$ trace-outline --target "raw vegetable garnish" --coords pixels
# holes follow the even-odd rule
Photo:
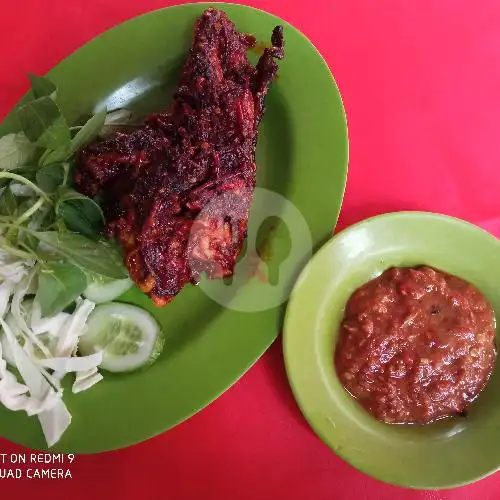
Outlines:
[[[99,236],[104,220],[102,211],[97,202],[73,190],[71,180],[75,153],[102,133],[107,114],[105,109],[94,114],[81,126],[69,126],[59,106],[56,86],[47,78],[30,75],[32,87],[30,94],[15,111],[20,131],[0,137],[0,323],[2,330],[0,337],[0,403],[12,411],[24,411],[29,415],[37,415],[49,447],[57,443],[72,420],[63,400],[62,379],[69,373],[76,373],[72,387],[74,393],[87,389],[102,379],[98,369],[103,359],[103,352],[96,347],[88,356],[78,354],[78,341],[86,332],[88,318],[96,305],[88,297],[95,292],[96,283],[106,282],[108,300],[115,300],[108,290],[115,290],[118,295],[131,286],[121,253],[113,243]],[[120,285],[111,288],[108,284],[120,279]],[[85,294],[90,284],[91,294]]]

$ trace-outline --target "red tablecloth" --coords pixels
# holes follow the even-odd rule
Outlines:
[[[349,181],[339,227],[382,212],[404,209],[438,211],[477,223],[500,237],[500,3],[493,1],[439,0],[253,0],[248,3],[283,17],[304,32],[321,51],[331,67],[341,89],[349,121],[350,149]],[[302,500],[455,499],[492,499],[500,497],[500,475],[493,476],[472,486],[444,492],[424,492],[405,490],[382,484],[354,470],[328,450],[310,430],[297,409],[285,378],[280,342],[276,343],[243,379],[208,408],[168,433],[129,449],[93,456],[78,457],[72,467],[72,480],[2,480],[0,488],[2,498],[22,498],[30,494],[43,498],[100,499],[131,499],[150,491],[145,498],[182,500],[209,498],[242,500],[293,499]],[[27,89],[26,71],[42,73],[92,37],[118,23],[143,12],[168,5],[166,0],[2,0],[0,8],[0,113],[2,117]],[[0,439],[0,453],[19,452],[20,448]]]

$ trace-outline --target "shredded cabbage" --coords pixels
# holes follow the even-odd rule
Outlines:
[[[7,279],[1,264],[4,256],[0,254],[0,278],[4,278],[0,285],[0,324],[3,331],[0,343],[0,404],[13,411],[24,411],[30,416],[36,415],[39,419],[48,447],[55,445],[71,423],[71,416],[62,398],[61,380],[69,373],[75,373],[72,393],[78,393],[91,387],[103,379],[97,368],[102,363],[102,353],[98,352],[89,356],[77,356],[79,337],[84,334],[88,317],[96,305],[87,299],[78,298],[73,313],[62,312],[51,317],[42,317],[41,308],[37,301],[25,300],[36,271],[28,266],[11,261]],[[13,364],[19,373],[23,383],[19,382],[15,374],[10,371],[7,363]]]
[[[64,356],[71,356],[78,344],[78,339],[85,331],[85,326],[88,318],[95,306],[95,304],[87,299],[77,299],[77,306],[73,314],[64,322],[62,327],[61,327],[57,345],[55,349],[55,354],[57,357]]]
[[[30,197],[34,195],[35,194],[32,188],[24,184],[16,182],[12,182],[10,185],[10,188],[12,192],[15,196],[22,197]]]
[[[33,302],[31,311],[30,324],[31,329],[35,335],[42,334],[48,332],[54,337],[58,337],[60,331],[66,321],[70,316],[70,313],[61,312],[54,316],[42,318],[40,303],[35,299]]]
[[[76,378],[72,388],[72,393],[78,393],[88,389],[104,378],[98,371],[97,367],[84,371],[76,371]]]
[[[39,348],[44,355],[48,357],[50,356],[50,352],[46,346],[41,342],[28,326],[26,322],[25,315],[23,313],[21,304],[29,288],[35,273],[32,272],[24,278],[21,281],[16,287],[11,302],[11,311],[15,319],[18,326],[23,333],[35,346]]]
[[[51,409],[40,414],[38,416],[47,444],[49,448],[58,442],[71,423],[71,415],[68,410],[62,399],[59,399]]]
[[[27,274],[29,268],[33,267],[35,263],[34,259],[26,260],[21,260],[16,257],[14,257],[5,250],[0,248],[0,279],[12,285],[20,282],[23,277]],[[3,236],[0,240],[0,246],[6,244]]]
[[[28,387],[22,384],[19,384],[15,376],[7,370],[6,362],[2,357],[2,347],[0,343],[0,402],[7,408],[14,411],[21,410],[25,408],[27,401],[25,394],[28,390]]]
[[[30,402],[32,411],[36,412],[36,408],[44,409],[48,409],[47,405],[54,388],[49,383],[35,363],[21,346],[13,332],[5,321],[2,318],[0,321],[5,333],[11,348],[16,366],[20,374],[29,390],[31,398]],[[33,403],[33,399],[37,400],[39,404]]]
[[[43,359],[38,362],[41,366],[52,369],[57,372],[66,372],[64,373],[87,371],[97,367],[102,363],[102,351],[88,356],[76,357],[58,357]]]
[[[0,317],[3,318],[8,311],[10,298],[14,288],[14,284],[5,280],[4,282],[0,284]]]

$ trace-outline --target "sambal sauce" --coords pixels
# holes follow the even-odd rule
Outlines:
[[[335,354],[336,370],[345,388],[378,420],[388,423],[413,423],[424,424],[444,418],[463,414],[485,386],[493,370],[496,359],[494,311],[484,296],[472,285],[461,279],[426,266],[414,268],[391,268],[356,290],[347,303]]]

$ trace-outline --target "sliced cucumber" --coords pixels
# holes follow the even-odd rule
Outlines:
[[[111,302],[96,307],[89,317],[86,331],[81,337],[79,343],[79,351],[81,355],[89,355],[101,351],[103,352],[103,360],[100,366],[105,370],[112,372],[128,372],[152,364],[159,356],[163,348],[164,340],[159,326],[155,319],[146,311],[138,307],[123,303]]]
[[[90,283],[87,287],[83,294],[89,300],[97,304],[113,301],[131,288],[133,284],[132,280],[128,278],[116,280],[97,275],[93,275],[90,279]]]

